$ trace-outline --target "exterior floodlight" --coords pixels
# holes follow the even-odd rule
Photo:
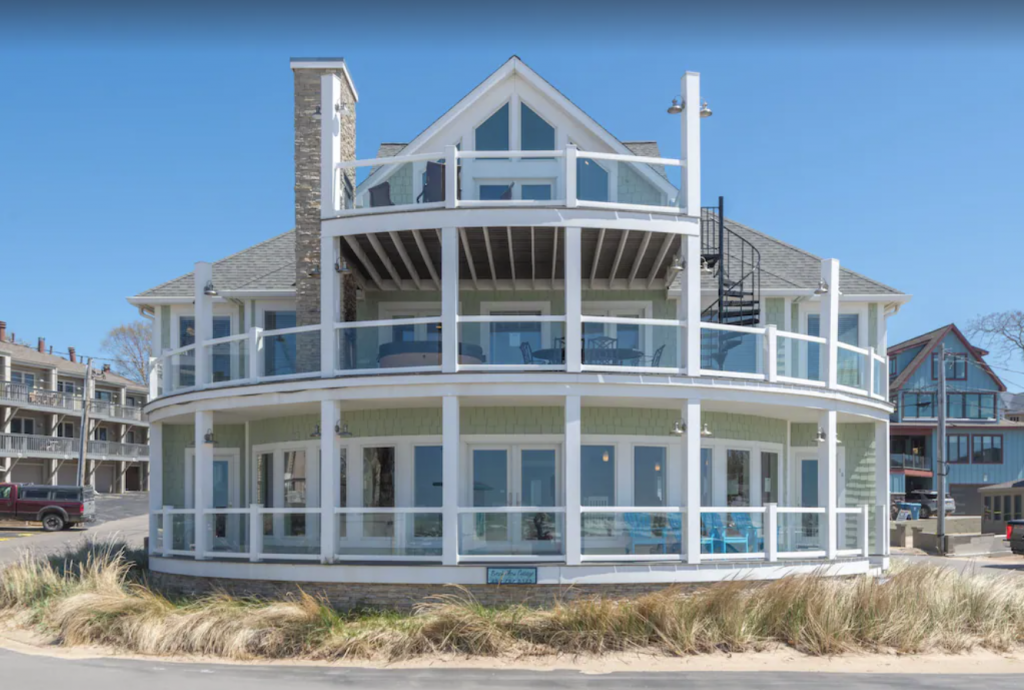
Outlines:
[[[673,98],[670,106],[667,110],[667,114],[678,115],[684,110],[685,104],[680,104],[678,98]]]
[[[824,280],[820,278],[818,287],[815,289],[814,294],[817,295],[824,295],[828,293],[830,289],[828,283]]]
[[[704,437],[710,437],[713,435],[707,424],[708,423],[705,423],[701,431],[701,436]]]
[[[699,113],[701,118],[706,118],[712,116],[713,112],[706,101],[704,101],[700,109]]]
[[[671,434],[681,436],[686,433],[686,425],[680,421],[676,421],[671,431]]]
[[[208,296],[216,296],[220,293],[215,289],[212,280],[208,280],[204,288],[204,294]]]

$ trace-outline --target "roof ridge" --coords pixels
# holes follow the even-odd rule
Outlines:
[[[822,261],[822,257],[770,235],[727,217],[724,217],[725,222],[734,224],[746,230],[787,248],[803,254],[807,256]],[[858,277],[883,288],[893,294],[905,294],[890,286],[885,284],[871,278],[840,263],[841,268],[853,274]]]
[[[290,267],[294,268],[296,262],[294,259],[265,273],[258,276],[255,276],[248,281],[231,289],[233,290],[237,290],[242,288],[265,277],[283,270]]]

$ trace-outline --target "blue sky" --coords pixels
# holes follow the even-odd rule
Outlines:
[[[268,5],[244,19],[184,7],[185,15],[113,13],[56,23],[28,12],[0,28],[0,248],[3,258],[0,316],[20,338],[96,355],[106,330],[137,315],[123,298],[188,271],[196,260],[215,260],[293,226],[292,76],[287,63],[291,56],[345,56],[361,97],[357,113],[357,153],[370,158],[381,141],[407,141],[515,53],[621,139],[656,139],[669,157],[679,155],[678,119],[664,113],[685,70],[698,70],[715,117],[704,121],[704,203],[724,194],[730,217],[915,295],[891,324],[890,343],[953,321],[962,326],[979,313],[1020,307],[1024,144],[1024,50],[1018,13],[955,14],[939,10],[916,23],[869,13],[779,19],[745,5],[735,14],[697,16],[688,24],[676,3],[634,7],[628,17],[596,3],[582,20],[571,8],[546,10],[544,25],[523,17],[475,18],[470,5],[453,7],[448,22],[424,14],[423,5],[339,15],[339,3],[320,8],[337,22],[276,14]]]

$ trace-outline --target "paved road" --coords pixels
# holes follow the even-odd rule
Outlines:
[[[496,671],[461,669],[404,670],[194,664],[123,660],[74,660],[24,655],[0,649],[0,667],[3,678],[41,688],[73,687],[78,690],[143,687],[149,690],[261,690],[321,690],[326,687],[337,687],[349,690],[380,690],[386,688],[456,690],[475,688],[502,690],[601,688],[716,690],[750,690],[754,688],[804,688],[816,690],[830,686],[853,690],[865,688],[921,689],[984,687],[988,690],[1019,690],[1024,682],[1024,675],[950,675],[795,673],[759,672],[754,673],[700,672],[585,674],[574,671]]]
[[[117,536],[139,546],[148,530],[148,494],[103,495],[97,496],[97,520],[84,529],[77,528],[72,530],[53,533],[45,533],[39,524],[19,524],[5,523],[0,529],[0,564],[17,560],[24,551],[42,554],[58,553],[87,539],[102,540]]]
[[[992,558],[987,557],[967,558],[950,558],[937,556],[910,554],[894,554],[891,560],[896,561],[902,560],[912,563],[928,563],[953,569],[963,573],[974,575],[997,575],[1008,574],[1024,578],[1024,557],[1015,555],[1003,556]]]

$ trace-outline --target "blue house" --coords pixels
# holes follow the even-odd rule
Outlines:
[[[979,487],[1024,478],[1024,423],[1007,418],[1004,397],[1006,386],[985,362],[986,351],[971,345],[954,323],[889,347],[890,400],[895,407],[890,426],[890,492],[903,495],[914,489],[936,489],[937,406],[939,346],[944,343],[946,349],[947,429],[948,490],[957,502],[957,513],[977,515],[981,510]]]

